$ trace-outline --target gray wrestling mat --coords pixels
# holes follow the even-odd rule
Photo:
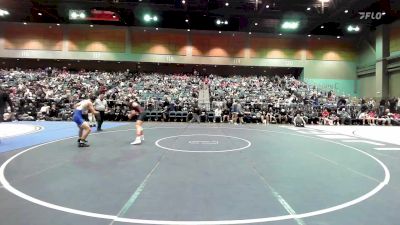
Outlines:
[[[327,133],[319,133],[306,128],[299,131],[277,126],[247,125],[166,123],[145,123],[145,140],[141,145],[135,146],[128,144],[134,140],[135,132],[132,125],[92,135],[88,138],[91,148],[77,148],[76,138],[66,139],[33,147],[29,149],[0,155],[1,164],[0,179],[3,185],[0,189],[0,225],[79,225],[166,224],[249,224],[300,225],[370,225],[399,224],[400,175],[399,152],[377,152],[372,146],[361,142],[345,143],[339,137],[327,138],[318,135],[335,135]]]

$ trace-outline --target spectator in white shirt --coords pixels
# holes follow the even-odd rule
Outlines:
[[[221,121],[221,119],[222,111],[220,107],[217,107],[214,111],[214,118],[213,122],[215,123],[217,118],[219,118],[219,121]]]

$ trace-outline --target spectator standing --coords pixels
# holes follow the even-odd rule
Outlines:
[[[241,110],[241,106],[237,100],[232,104],[231,110],[232,112],[232,124],[233,122],[236,126],[237,124],[237,122],[239,114]]]
[[[381,99],[379,106],[379,112],[378,116],[381,117],[383,116],[385,109],[386,101],[385,99]]]
[[[397,101],[397,99],[393,97],[393,99],[392,97],[389,101],[389,108],[391,113],[395,113],[396,109]]]

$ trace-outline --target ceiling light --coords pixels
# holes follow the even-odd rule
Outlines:
[[[27,25],[27,23],[25,22],[22,23],[25,25]]]
[[[386,12],[382,12],[382,15],[386,15]]]
[[[282,29],[288,29],[293,30],[298,28],[299,26],[299,22],[297,21],[285,21],[281,26]]]
[[[311,37],[311,34],[309,34],[308,37]]]
[[[308,6],[307,11],[310,11],[311,9],[311,7],[309,7]]]
[[[42,13],[39,12],[38,15],[41,16],[42,16]]]
[[[347,26],[347,31],[350,32],[359,32],[360,31],[360,27],[357,25],[351,25]]]
[[[223,32],[219,31],[219,35],[220,34]]]
[[[156,28],[156,30],[159,30],[159,28]]]
[[[266,4],[266,8],[269,8],[271,6],[267,5]]]
[[[144,20],[144,21],[148,22],[152,19],[150,15],[149,14],[145,14],[143,18]]]
[[[256,22],[253,24],[256,26],[258,26],[258,23]]]
[[[225,20],[217,19],[216,22],[217,25],[227,25],[228,24],[228,20]]]
[[[251,33],[253,32],[249,32],[249,35],[253,34]]]
[[[347,14],[349,11],[347,9],[343,12]]]
[[[143,20],[146,22],[152,22],[152,21],[156,22],[158,21],[158,17],[155,15],[146,14],[143,16]]]
[[[190,29],[187,29],[188,32],[190,32]]]
[[[225,6],[229,6],[229,3],[227,2],[226,1]]]
[[[337,39],[340,39],[342,37],[338,36],[337,35]]]
[[[72,12],[70,15],[72,19],[77,19],[78,15],[76,12]]]
[[[55,25],[60,26],[60,24],[58,23]]]
[[[187,2],[184,0],[181,1],[183,5],[184,4]]]
[[[76,20],[82,19],[81,20],[86,18],[86,14],[84,10],[69,10],[69,19]]]
[[[2,17],[10,14],[9,13],[7,10],[6,10],[0,9],[0,16]]]
[[[190,21],[187,19],[184,21],[187,23]]]
[[[321,29],[325,29],[324,28],[323,24],[322,26],[320,26]]]

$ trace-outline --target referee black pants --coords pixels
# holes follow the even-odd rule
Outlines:
[[[105,113],[104,111],[99,111],[99,117],[97,121],[98,122],[97,129],[101,129],[101,127],[104,121]]]

